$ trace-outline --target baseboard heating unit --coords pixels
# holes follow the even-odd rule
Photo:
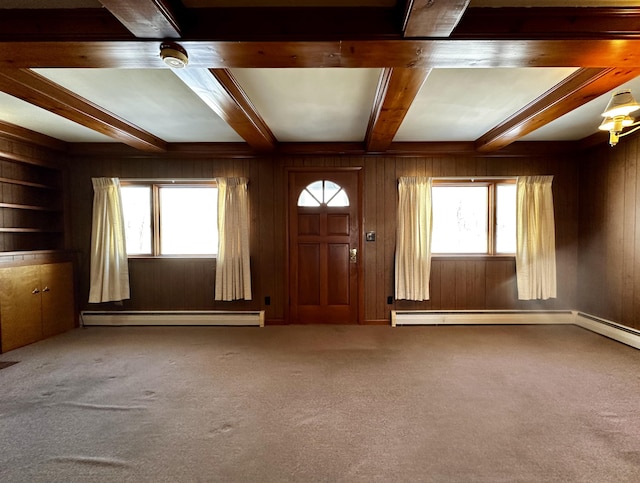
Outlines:
[[[81,315],[81,326],[251,326],[264,327],[264,311],[116,311],[83,311]]]
[[[478,325],[555,324],[572,324],[607,337],[640,350],[640,331],[597,317],[577,311],[514,311],[510,310],[496,311],[431,311],[407,310],[407,311],[391,311],[391,323],[392,327],[410,325]]]
[[[494,325],[503,324],[507,325],[520,324],[574,324],[574,313],[568,310],[562,311],[516,311],[512,310],[482,311],[465,310],[457,311],[426,311],[409,310],[405,311],[391,311],[391,326],[410,325]]]

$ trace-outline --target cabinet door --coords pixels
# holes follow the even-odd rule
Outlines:
[[[39,266],[16,267],[0,269],[0,332],[3,352],[35,342],[42,338],[40,279]]]
[[[73,270],[73,266],[71,262],[42,265],[40,268],[40,276],[42,291],[42,325],[44,337],[49,337],[69,330],[75,328],[75,320]]]

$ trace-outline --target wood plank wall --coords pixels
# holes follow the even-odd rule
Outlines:
[[[580,162],[579,259],[578,285],[580,295],[578,303],[578,310],[640,330],[640,135],[623,138],[616,147],[602,146],[592,151]]]
[[[436,157],[432,158],[324,157],[232,160],[115,158],[94,156],[88,159],[74,159],[70,164],[73,193],[71,205],[72,244],[80,253],[80,310],[118,309],[111,304],[87,304],[92,193],[91,176],[115,176],[123,178],[209,178],[217,176],[248,176],[252,215],[252,269],[254,300],[249,302],[213,302],[215,267],[212,260],[134,260],[130,262],[132,297],[122,308],[134,310],[217,310],[265,309],[268,323],[282,323],[285,315],[286,206],[286,167],[362,167],[364,171],[364,231],[376,231],[376,242],[362,242],[365,286],[364,322],[389,323],[391,309],[574,309],[576,302],[578,190],[576,164],[573,160],[555,156],[530,158]],[[515,263],[511,258],[483,259],[438,259],[433,262],[431,287],[432,300],[421,303],[399,301],[387,305],[387,297],[393,295],[393,286],[397,191],[397,177],[410,175],[443,176],[533,175],[553,173],[557,231],[559,299],[542,302],[524,302],[516,300]],[[266,295],[272,300],[269,306],[264,305]]]

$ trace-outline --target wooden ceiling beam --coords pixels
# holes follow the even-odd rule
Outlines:
[[[156,39],[171,38],[177,38],[181,37],[181,28],[176,15],[172,6],[167,0],[100,0],[103,6],[127,28],[132,33],[139,38],[152,38]]]
[[[186,68],[173,71],[183,82],[245,140],[251,148],[260,151],[271,151],[276,148],[277,142],[275,137],[250,100],[231,73],[225,69],[200,69]]]
[[[640,68],[640,38],[611,40],[469,40],[435,39],[379,40],[238,42],[181,40],[180,43],[189,53],[189,68],[296,68],[319,67],[368,68],[438,68],[559,67],[609,67]],[[165,68],[159,56],[160,42],[144,40],[132,41],[54,41],[50,42],[0,41],[0,68]]]
[[[501,149],[544,125],[614,89],[624,83],[640,75],[640,69],[600,68],[583,68],[578,70],[478,139],[475,144],[478,151],[485,153]]]
[[[470,0],[409,0],[407,3],[407,10],[403,29],[405,37],[448,37],[460,21],[468,6]]]
[[[420,89],[432,70],[428,69],[387,68],[382,70],[365,139],[365,145],[368,152],[379,152],[387,150]]]
[[[291,41],[368,39],[372,40],[429,37],[445,37],[481,40],[507,39],[532,40],[567,38],[594,39],[639,38],[640,7],[589,7],[563,8],[559,7],[495,8],[460,8],[467,0],[436,0],[431,7],[419,8],[429,0],[413,0],[406,11],[401,7],[314,7],[224,8],[170,9],[179,2],[146,0],[104,0],[105,8],[79,9],[3,9],[0,18],[0,40],[57,41],[88,40],[122,40],[134,37],[161,40],[167,37],[206,41]],[[415,35],[406,30],[407,23],[415,23],[421,30]],[[438,9],[444,12],[446,28],[438,27]],[[113,15],[131,20],[122,23]],[[168,36],[159,35],[164,31]]]
[[[638,38],[640,32],[637,27],[640,23],[640,7],[619,7],[615,8],[605,7],[592,8],[548,7],[534,7],[520,8],[502,7],[500,8],[469,8],[451,35],[452,38],[494,39],[523,38],[612,38]]]
[[[166,142],[144,131],[59,85],[36,73],[27,69],[2,69],[0,73],[0,90],[10,95],[113,138],[121,142],[140,149],[154,151],[164,151],[167,147]]]

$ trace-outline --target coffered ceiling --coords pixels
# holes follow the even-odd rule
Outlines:
[[[441,152],[507,153],[549,140],[584,147],[607,139],[597,129],[610,94],[627,87],[640,97],[640,1],[399,0],[273,0],[99,0],[1,0],[0,5],[0,133],[66,150],[120,143],[144,153],[196,148],[237,156],[276,152],[309,154],[331,152],[415,154]],[[163,63],[159,54],[162,43],[185,50],[190,60],[185,69],[172,70]]]

